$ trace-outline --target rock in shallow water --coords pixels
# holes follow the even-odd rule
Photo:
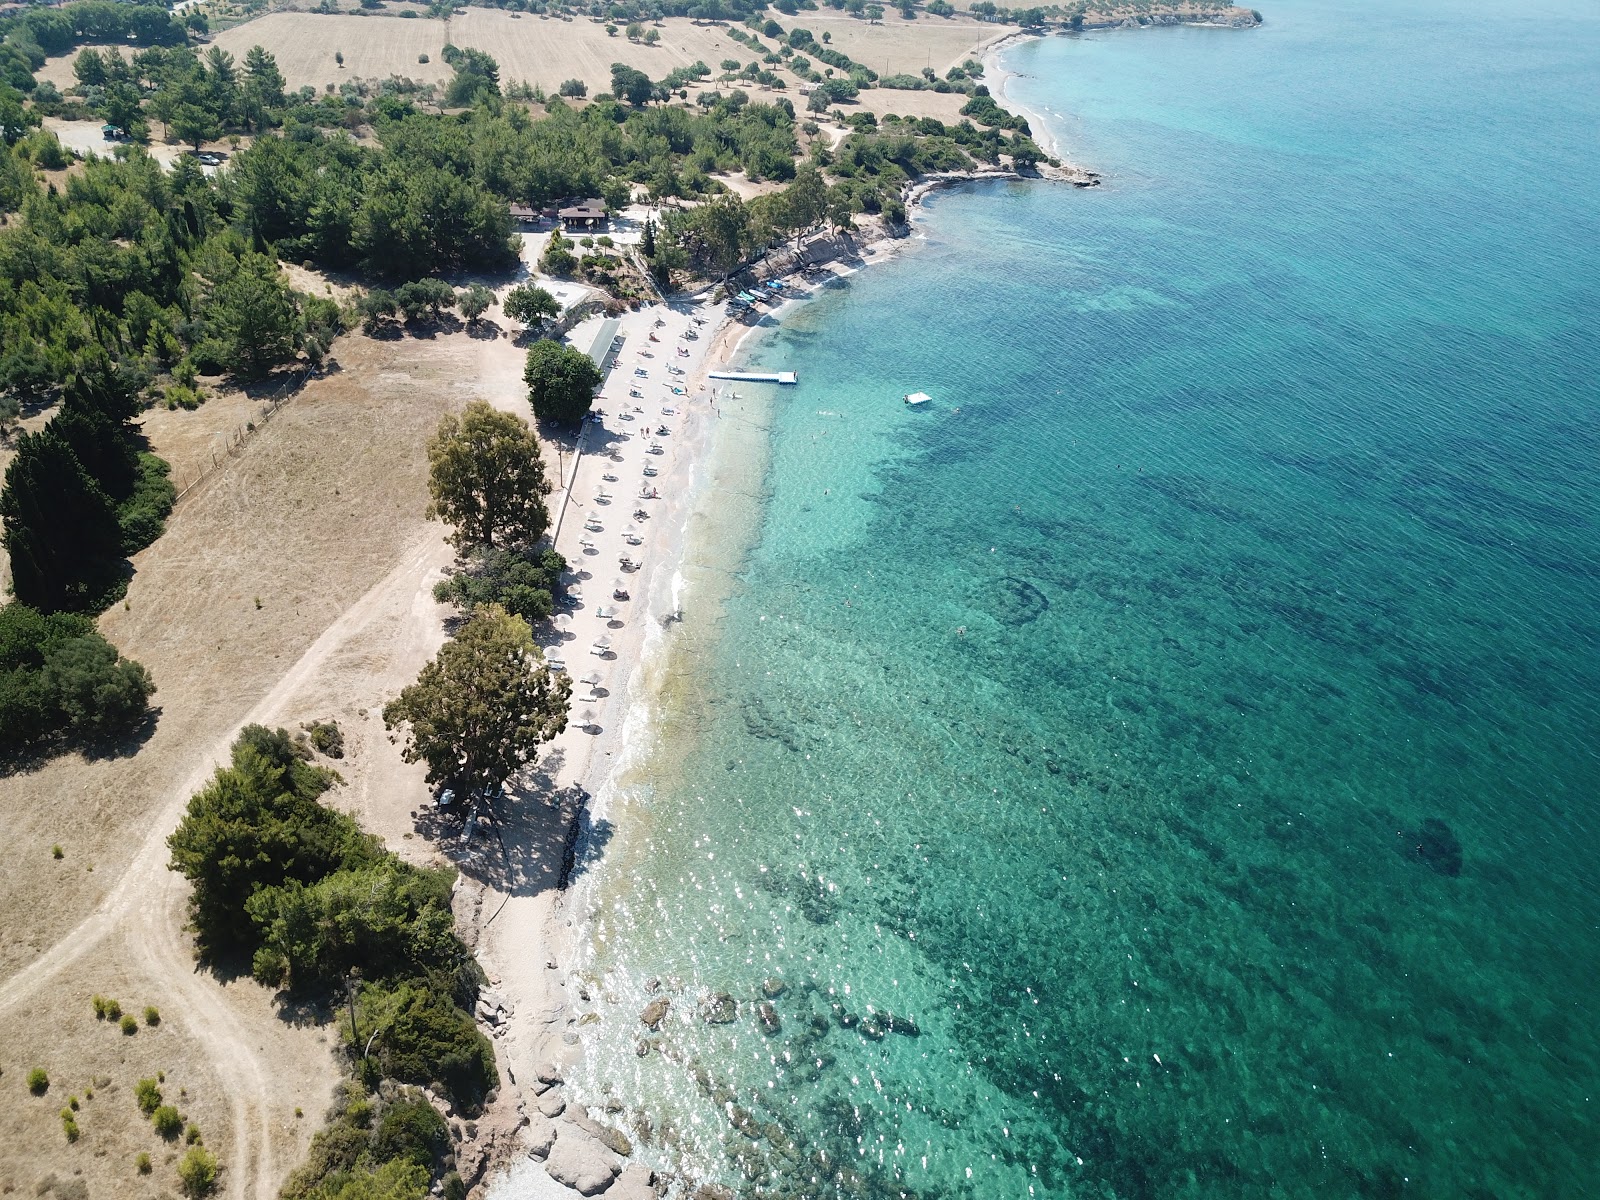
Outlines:
[[[661,1021],[665,1018],[670,1006],[670,1001],[664,997],[655,999],[645,1006],[640,1017],[643,1024],[653,1030],[659,1029]]]
[[[763,1032],[769,1035],[775,1034],[781,1030],[781,1021],[775,1008],[769,1001],[762,1001],[758,1007],[758,1013]]]
[[[713,1024],[726,1024],[734,1022],[737,1015],[737,1003],[728,993],[717,993],[706,1002],[702,1009],[702,1015],[707,1022]]]

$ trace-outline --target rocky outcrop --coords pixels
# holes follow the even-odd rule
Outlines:
[[[609,1200],[657,1200],[658,1196],[655,1174],[648,1168],[638,1165],[631,1165],[623,1170],[621,1174],[606,1194]]]
[[[558,1128],[557,1137],[545,1160],[545,1168],[553,1179],[585,1196],[593,1196],[607,1190],[621,1172],[621,1164],[616,1155],[595,1138],[573,1125],[564,1124]]]
[[[529,1115],[529,1121],[524,1135],[531,1157],[541,1160],[546,1158],[555,1143],[557,1132],[554,1121],[540,1113]]]

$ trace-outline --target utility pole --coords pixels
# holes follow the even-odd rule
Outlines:
[[[359,968],[353,968],[345,981],[352,1029],[352,1050],[364,1058],[364,1053],[360,1048],[360,1042],[356,1014],[355,997],[360,981],[360,975]]]

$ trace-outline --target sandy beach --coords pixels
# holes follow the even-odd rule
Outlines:
[[[488,1024],[509,1084],[483,1121],[475,1155],[508,1172],[490,1182],[490,1195],[503,1200],[594,1194],[557,1183],[555,1174],[587,1190],[614,1176],[604,1194],[635,1199],[656,1195],[649,1172],[615,1151],[627,1140],[566,1097],[563,1080],[583,1055],[580,1003],[585,983],[577,975],[587,938],[583,873],[613,833],[609,795],[624,772],[648,756],[658,679],[684,596],[683,562],[697,504],[705,499],[722,409],[736,404],[737,383],[709,379],[709,372],[728,365],[748,338],[781,322],[784,313],[830,281],[893,255],[899,243],[877,238],[866,243],[817,241],[810,252],[840,256],[813,277],[786,276],[787,299],[764,306],[759,320],[736,320],[709,299],[710,291],[619,317],[615,359],[581,438],[579,458],[560,457],[563,488],[551,497],[556,547],[571,564],[570,602],[540,639],[548,656],[572,674],[574,687],[569,727],[548,748],[518,797],[533,813],[497,831],[504,845],[474,853],[504,856],[506,887],[467,882],[463,907],[475,928],[476,952],[490,979]],[[574,328],[568,340],[588,347],[601,326],[597,318]],[[479,882],[495,872],[471,871]]]
[[[571,976],[584,933],[579,906],[562,886],[588,855],[600,853],[610,827],[594,798],[603,794],[632,749],[646,742],[651,703],[642,666],[663,650],[679,605],[679,567],[692,511],[718,421],[717,392],[733,388],[706,375],[729,361],[753,326],[733,319],[707,300],[650,306],[619,318],[615,360],[578,444],[579,454],[559,462],[565,487],[551,498],[552,513],[560,515],[555,544],[571,565],[569,603],[542,639],[548,658],[564,666],[575,680],[570,725],[546,750],[525,795],[540,811],[531,821],[503,831],[505,855],[530,865],[507,873],[515,882],[504,890],[491,887],[467,900],[478,924],[477,953],[491,980],[490,999],[510,1015],[491,1026],[513,1095],[499,1102],[513,1129],[523,1115],[529,1119],[514,1154],[548,1151],[551,1170],[579,1184],[622,1169],[622,1159],[605,1145],[609,1135],[576,1107],[567,1110],[560,1079],[583,1051],[568,991],[580,986]],[[535,1163],[493,1192],[498,1196],[574,1195]],[[609,1189],[608,1194],[635,1194],[649,1183],[635,1172]],[[601,326],[596,319],[573,329],[572,344],[587,346]],[[578,822],[575,865],[549,850],[572,837]]]

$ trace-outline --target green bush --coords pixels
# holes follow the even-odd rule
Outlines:
[[[476,1113],[497,1078],[492,1049],[470,1015],[456,1004],[447,984],[424,980],[410,980],[389,989],[369,985],[362,990],[359,1008],[363,1028],[379,1030],[371,1055],[384,1075],[408,1083],[438,1086],[444,1090],[466,1114]]]
[[[68,1143],[74,1143],[79,1139],[80,1130],[71,1111],[63,1109],[62,1114],[62,1126]]]
[[[175,1140],[182,1132],[184,1120],[174,1106],[164,1104],[157,1107],[151,1114],[151,1121],[157,1134],[168,1141]]]
[[[28,1089],[33,1095],[38,1096],[45,1094],[49,1087],[49,1080],[47,1072],[41,1068],[34,1068],[29,1073],[26,1080]]]
[[[417,1098],[391,1104],[384,1113],[373,1139],[374,1152],[382,1161],[404,1159],[431,1171],[434,1165],[449,1149],[450,1141],[448,1128],[444,1120],[425,1098]]]
[[[202,1197],[209,1194],[215,1188],[219,1167],[216,1157],[202,1146],[193,1146],[179,1162],[177,1171],[182,1189],[188,1197]]]
[[[145,717],[154,686],[143,666],[121,657],[95,629],[91,619],[71,613],[43,613],[17,601],[0,608],[0,761],[39,744],[83,742],[127,729]]]
[[[147,1152],[140,1152],[136,1155],[135,1162],[136,1172],[141,1175],[149,1175],[152,1170],[151,1158]]]
[[[159,1010],[154,1006],[146,1006],[143,1012],[144,1021],[147,1026],[154,1027],[159,1025],[161,1020]]]
[[[169,840],[173,865],[194,885],[189,908],[204,953],[252,955],[260,944],[261,931],[246,910],[246,902],[262,888],[318,879],[348,862],[376,861],[382,850],[346,816],[316,802],[337,777],[306,762],[286,732],[249,725],[235,742],[231,766],[219,770],[212,783],[190,800],[185,818]]]
[[[125,1035],[131,1036],[137,1032],[139,1026],[136,1018],[131,1014],[124,1014],[121,1018],[119,1023],[121,1032]]]
[[[145,1078],[137,1081],[134,1091],[136,1102],[142,1114],[147,1117],[151,1116],[162,1103],[162,1093],[155,1079]]]
[[[60,860],[64,858],[64,853],[63,848],[58,844],[52,845],[52,857],[56,860]]]
[[[562,593],[561,578],[568,564],[562,555],[550,548],[536,554],[479,547],[470,553],[459,571],[435,586],[434,595],[437,600],[456,604],[469,613],[479,604],[496,603],[533,625],[552,616],[556,596]]]
[[[192,1145],[197,1145],[202,1143],[202,1136],[201,1131],[198,1126],[191,1123],[187,1127],[184,1134],[184,1139],[187,1144]]]
[[[319,753],[331,758],[343,758],[344,744],[342,733],[337,723],[332,721],[316,721],[305,726],[311,746]]]

